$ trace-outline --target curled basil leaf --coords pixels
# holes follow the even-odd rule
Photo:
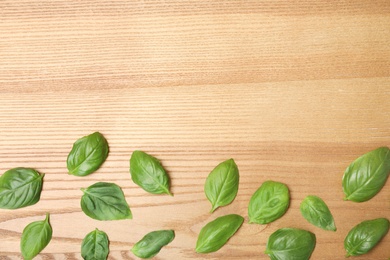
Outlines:
[[[107,141],[101,133],[97,132],[83,137],[77,140],[73,145],[72,149],[69,154],[67,158],[67,167],[70,174],[77,176],[85,176],[90,174],[97,170],[104,162],[107,158],[109,149]]]
[[[5,172],[0,178],[0,208],[7,209],[17,209],[36,204],[40,199],[44,174],[40,174],[36,170],[29,168],[14,168]]]
[[[235,214],[232,214],[219,217],[205,225],[201,230],[198,236],[195,252],[200,253],[208,253],[218,251],[222,246],[226,244],[228,240],[232,237],[241,226],[244,220],[242,216]]]
[[[172,242],[175,237],[175,234],[173,230],[157,230],[159,231],[154,231],[147,234],[139,241],[133,246],[131,250],[137,257],[144,258],[151,258],[159,253],[163,246],[165,246]]]
[[[237,194],[239,185],[239,173],[238,168],[236,164],[232,158],[223,162],[216,166],[213,170],[208,176],[206,180],[204,189],[206,196],[211,203],[212,207],[211,212],[212,212],[220,206],[224,206],[229,204],[233,201]]]
[[[279,182],[269,181],[264,182],[252,196],[249,203],[248,211],[249,219],[249,223],[267,224],[279,218],[284,215],[288,208],[290,200],[289,192],[288,187],[284,184]]]
[[[86,260],[103,260],[107,259],[109,252],[109,242],[107,234],[103,231],[101,231],[96,228],[95,230],[91,232],[86,235],[82,242],[81,249],[81,256]]]
[[[265,254],[269,255],[271,259],[276,260],[297,259],[301,260],[305,260],[310,259],[311,254],[314,250],[316,243],[316,238],[314,234],[308,231],[300,229],[294,228],[282,228],[272,233],[267,242]]]
[[[132,214],[128,205],[125,199],[123,192],[119,186],[113,183],[98,182],[85,189],[83,188],[81,189],[84,193],[81,199],[81,207],[84,213],[88,216],[94,219],[101,220],[111,220],[130,219],[132,218]]]
[[[29,224],[24,228],[21,239],[20,246],[22,255],[25,260],[29,260],[34,258],[37,255],[48,245],[51,240],[52,236],[52,230],[51,226],[49,222],[49,212],[46,216],[45,220],[41,221],[36,221]]]
[[[336,231],[336,227],[334,221],[334,219],[327,205],[321,198],[317,196],[309,195],[304,199],[300,205],[300,211],[304,218],[312,224],[325,230],[329,230]]]
[[[355,256],[364,254],[368,252],[376,246],[384,236],[388,233],[389,229],[389,220],[385,218],[377,218],[379,219],[367,220],[362,222],[351,229],[347,235],[344,241],[344,247],[347,252],[347,256]]]
[[[130,172],[133,182],[142,188],[146,191],[153,194],[162,194],[164,193],[172,196],[169,190],[169,178],[165,170],[160,163],[156,158],[142,151],[133,151],[130,161]]]
[[[342,180],[342,184],[343,190],[346,196],[344,200],[350,200],[356,202],[363,202],[368,200],[375,196],[382,188],[385,184],[390,172],[390,149],[387,147],[381,147],[377,149],[367,153],[358,158],[353,162],[349,166],[345,171]]]

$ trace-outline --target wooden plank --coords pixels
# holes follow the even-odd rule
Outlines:
[[[0,259],[21,259],[19,244],[22,230],[30,222],[44,218],[45,212],[50,212],[54,238],[37,259],[81,259],[80,247],[83,237],[95,228],[106,231],[110,239],[110,259],[137,259],[129,250],[148,231],[169,228],[176,230],[176,239],[159,253],[156,259],[268,259],[264,252],[268,236],[280,227],[304,228],[317,234],[317,245],[311,259],[345,259],[343,240],[350,229],[360,221],[380,217],[390,217],[390,188],[388,182],[379,194],[368,202],[356,203],[343,201],[341,178],[346,167],[358,156],[380,146],[389,146],[390,126],[390,3],[386,1],[278,1],[233,1],[191,2],[173,1],[67,1],[0,1],[0,169],[0,174],[13,167],[33,167],[45,174],[41,200],[34,206],[16,210],[0,210]],[[102,222],[88,218],[80,209],[81,189],[99,181],[114,182],[121,186],[134,215],[132,220]],[[248,224],[247,206],[251,196],[262,182],[270,179],[286,183],[291,190],[291,206],[284,217],[268,225]],[[111,145],[108,159],[97,172],[84,178],[67,175],[66,158],[75,140],[94,131],[101,131]],[[149,195],[131,181],[129,170],[130,154],[138,148],[159,158],[171,177],[173,197]],[[234,158],[240,170],[240,189],[233,203],[210,214],[210,207],[203,190],[205,178],[218,163],[229,158]],[[233,238],[218,252],[204,255],[194,253],[197,235],[203,225],[219,216],[235,212],[245,217],[245,223]],[[299,213],[299,203],[309,194],[318,195],[325,200],[335,217],[337,232],[324,231],[311,225]],[[388,259],[390,235],[363,259]]]

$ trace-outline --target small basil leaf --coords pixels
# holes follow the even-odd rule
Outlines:
[[[377,245],[384,236],[388,233],[389,229],[389,220],[385,218],[377,218],[379,219],[367,220],[362,222],[351,229],[347,235],[344,241],[344,247],[347,252],[347,256],[355,256],[364,254],[368,252]]]
[[[73,145],[72,149],[69,154],[67,158],[67,167],[70,174],[77,176],[85,176],[90,174],[97,170],[104,162],[107,158],[109,149],[107,141],[101,133],[97,132],[83,137],[77,140]]]
[[[309,259],[315,247],[316,243],[316,238],[314,234],[308,231],[300,229],[294,228],[282,228],[272,233],[267,242],[265,254],[268,254],[272,260],[284,260],[289,259],[304,260]]]
[[[208,176],[206,180],[204,188],[206,196],[211,203],[212,207],[211,212],[212,212],[219,207],[227,205],[231,203],[237,195],[239,183],[239,173],[238,168],[236,164],[232,158],[221,163],[214,168]]]
[[[304,199],[300,205],[300,211],[304,218],[312,224],[325,230],[329,230],[336,231],[336,227],[334,221],[334,219],[327,205],[322,199],[317,196],[309,195]]]
[[[40,174],[36,170],[29,168],[15,168],[7,171],[0,177],[0,208],[7,209],[17,209],[36,204],[40,199],[44,174]]]
[[[172,242],[175,237],[175,234],[173,230],[160,230],[158,231],[154,231],[147,234],[139,241],[135,244],[131,250],[137,257],[144,258],[151,258],[159,253],[163,246],[165,246],[171,242]]]
[[[241,226],[244,220],[242,216],[235,214],[232,214],[219,217],[205,225],[201,230],[198,236],[195,252],[200,253],[208,253],[218,251],[222,246],[226,244],[228,240],[232,237]]]
[[[375,196],[382,188],[385,184],[390,172],[390,149],[387,147],[381,147],[377,149],[367,153],[358,158],[353,162],[349,166],[344,173],[342,180],[342,184],[343,190],[346,196],[344,200],[350,200],[356,202],[363,202],[368,200]]]
[[[101,220],[111,220],[130,219],[132,218],[132,214],[128,205],[125,199],[123,192],[119,186],[113,183],[98,182],[85,189],[81,189],[84,193],[81,199],[81,207],[84,213],[88,216],[94,219]]]
[[[81,249],[81,256],[86,260],[103,260],[107,259],[109,252],[109,242],[107,234],[103,231],[101,231],[97,229],[94,230],[86,235],[82,242]]]
[[[279,182],[269,181],[264,182],[252,196],[249,203],[248,211],[249,219],[249,223],[267,224],[279,218],[284,215],[288,208],[290,200],[289,191],[287,186]]]
[[[32,259],[42,251],[49,243],[52,237],[52,229],[49,222],[49,214],[47,214],[45,220],[41,221],[36,221],[29,224],[24,228],[21,239],[20,246],[22,255],[24,259],[28,260]]]
[[[169,178],[166,172],[158,160],[154,157],[144,152],[140,151],[133,151],[130,161],[130,172],[133,182],[142,188],[146,191],[153,194],[160,194],[165,193],[172,196],[169,190]]]

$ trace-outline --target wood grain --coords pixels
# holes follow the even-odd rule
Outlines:
[[[380,217],[390,217],[390,187],[388,182],[381,192],[368,202],[356,203],[343,201],[341,178],[345,169],[356,157],[377,147],[390,146],[390,1],[352,1],[179,1],[60,1],[2,0],[0,4],[0,173],[17,166],[33,167],[45,174],[41,200],[36,205],[18,210],[0,210],[0,259],[21,259],[19,243],[22,230],[30,222],[43,219],[46,212],[50,212],[53,229],[53,240],[36,259],[81,259],[80,247],[83,237],[95,228],[106,231],[110,239],[110,259],[137,259],[129,250],[146,232],[170,227],[176,231],[176,239],[157,255],[155,259],[268,259],[264,252],[268,236],[280,227],[299,227],[315,232],[318,242],[311,259],[346,259],[342,241],[350,229],[360,221]],[[81,189],[98,181],[113,181],[122,187],[134,216],[133,220],[101,222],[88,218],[80,209]],[[248,225],[247,208],[250,197],[263,181],[270,179],[287,183],[291,192],[291,206],[284,217],[268,225]],[[108,159],[97,172],[84,178],[67,175],[66,158],[75,140],[94,131],[101,131],[111,145]],[[148,194],[131,182],[129,171],[130,154],[136,149],[141,149],[159,158],[171,177],[173,197]],[[218,163],[233,157],[241,171],[239,194],[233,203],[210,214],[210,205],[203,192],[204,179]],[[203,255],[194,252],[197,235],[203,225],[219,216],[230,213],[242,214],[246,221],[234,237],[219,252]],[[335,217],[337,232],[323,231],[311,225],[299,214],[299,203],[309,193],[323,197]],[[373,251],[360,259],[389,259],[389,234]]]

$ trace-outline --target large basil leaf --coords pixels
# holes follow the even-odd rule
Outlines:
[[[0,178],[0,208],[7,209],[16,209],[32,205],[37,203],[40,199],[44,174],[40,174],[36,170],[29,168],[16,168],[6,171]]]
[[[344,246],[347,252],[347,256],[355,256],[364,254],[368,252],[377,245],[384,236],[388,233],[389,229],[389,220],[385,218],[377,218],[379,219],[367,220],[362,222],[350,230],[346,237],[344,241]]]
[[[264,182],[252,196],[249,203],[248,211],[249,219],[249,223],[267,224],[279,218],[284,215],[288,208],[290,201],[289,191],[287,186],[283,183],[271,181]]]
[[[109,149],[107,141],[101,133],[97,132],[83,137],[77,140],[73,145],[72,149],[69,154],[67,158],[67,167],[70,174],[78,176],[85,176],[90,174],[97,170],[104,162],[107,158]]]
[[[137,257],[144,258],[151,258],[159,253],[163,246],[165,246],[171,242],[172,242],[175,237],[175,234],[173,230],[157,230],[159,231],[154,231],[147,234],[139,241],[133,246],[131,250]]]
[[[51,226],[49,222],[49,212],[46,216],[45,220],[41,221],[36,221],[29,224],[24,228],[21,239],[20,246],[22,255],[25,260],[28,260],[32,259],[42,251],[49,243],[52,237],[52,230]]]
[[[142,188],[146,191],[153,194],[160,194],[164,193],[172,195],[169,190],[169,178],[166,172],[158,160],[154,157],[142,151],[133,151],[130,161],[130,172],[133,182]]]
[[[377,149],[367,153],[358,158],[353,162],[349,166],[344,173],[342,180],[342,184],[343,190],[346,196],[344,200],[350,200],[356,202],[363,202],[368,200],[375,196],[382,188],[385,184],[390,172],[390,149],[387,147],[381,147]]]
[[[101,220],[111,220],[130,219],[132,218],[132,214],[128,205],[125,199],[123,192],[119,186],[113,183],[98,182],[85,189],[83,188],[81,189],[84,193],[81,199],[81,207],[84,213],[88,216],[94,219]]]
[[[195,252],[199,253],[207,253],[214,252],[220,249],[236,232],[241,226],[244,220],[242,216],[235,214],[232,214],[219,217],[205,225],[201,230],[198,236]]]
[[[325,230],[329,230],[336,231],[336,227],[334,221],[334,219],[327,205],[321,198],[317,196],[309,195],[304,199],[300,205],[300,209],[302,216],[312,224]]]
[[[233,201],[237,194],[239,185],[239,173],[238,168],[236,164],[232,158],[223,162],[216,166],[213,170],[208,176],[206,180],[204,189],[206,196],[211,203],[212,207],[211,212],[212,212],[220,206],[224,206],[229,204]]]
[[[268,254],[272,260],[305,260],[309,259],[315,247],[316,243],[316,239],[315,234],[305,230],[294,228],[282,228],[272,233],[267,242],[265,254]]]
[[[103,260],[107,259],[109,252],[109,242],[107,234],[103,231],[101,231],[96,228],[95,230],[91,232],[86,235],[82,242],[81,249],[81,256],[86,260]]]

